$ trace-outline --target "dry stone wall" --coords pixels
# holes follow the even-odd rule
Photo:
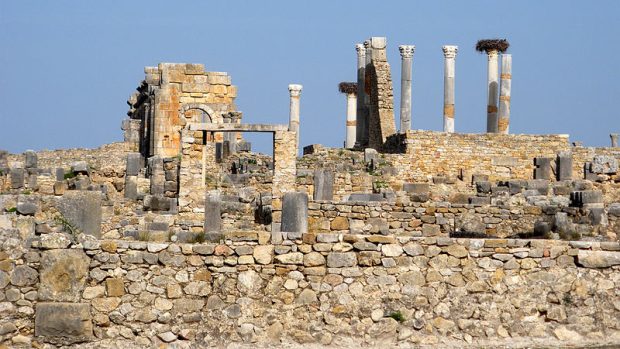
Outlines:
[[[0,342],[10,346],[37,346],[41,343],[67,344],[85,342],[87,346],[114,346],[129,341],[137,347],[151,347],[169,343],[182,347],[218,346],[233,343],[257,346],[311,343],[340,346],[367,345],[373,346],[426,344],[448,346],[538,344],[548,346],[616,343],[620,342],[620,246],[616,243],[563,242],[543,240],[491,240],[379,236],[339,235],[331,242],[320,242],[313,233],[296,237],[280,232],[281,243],[269,244],[260,233],[228,234],[224,244],[179,244],[99,240],[83,237],[69,248],[25,248],[7,234],[11,230],[2,230],[4,237],[0,254],[0,311],[5,321],[0,326]]]

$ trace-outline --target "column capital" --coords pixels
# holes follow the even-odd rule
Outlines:
[[[365,55],[366,53],[366,49],[364,45],[365,44],[359,44],[359,43],[355,45],[355,48],[357,53],[360,57]]]
[[[290,93],[290,96],[293,97],[300,96],[303,86],[299,84],[289,84],[288,89]]]
[[[371,41],[369,40],[365,40],[363,44],[363,46],[367,49],[371,48]]]
[[[387,38],[385,37],[371,37],[370,40],[370,42],[372,49],[380,50],[381,49],[385,49],[387,45]]]
[[[399,51],[401,55],[402,58],[410,58],[413,56],[415,49],[415,45],[400,45],[399,47]]]
[[[458,51],[458,46],[452,45],[446,45],[442,46],[443,53],[445,58],[455,58]]]
[[[489,58],[498,56],[498,52],[499,53],[497,49],[490,49],[485,51],[487,54]]]

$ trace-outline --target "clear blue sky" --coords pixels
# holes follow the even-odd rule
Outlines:
[[[413,128],[438,130],[442,128],[443,44],[459,45],[456,63],[456,132],[484,132],[486,123],[486,57],[476,52],[473,47],[478,39],[500,37],[510,40],[513,58],[511,133],[565,133],[587,145],[608,146],[610,131],[620,132],[619,89],[620,25],[620,1],[294,1],[58,1],[0,0],[0,149],[18,152],[28,149],[92,147],[122,139],[121,123],[127,110],[125,101],[144,76],[142,67],[164,61],[204,63],[208,70],[229,72],[239,89],[237,105],[247,123],[288,123],[288,83],[304,84],[301,105],[301,143],[341,146],[345,130],[345,97],[337,92],[338,82],[356,80],[356,56],[354,45],[371,36],[386,36],[388,40],[388,59],[392,66],[396,115],[399,108],[400,58],[397,47],[400,43],[417,45],[413,66]]]

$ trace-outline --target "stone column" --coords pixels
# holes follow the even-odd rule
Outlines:
[[[364,116],[365,104],[364,106],[365,90],[365,77],[366,55],[366,49],[363,44],[356,44],[357,60],[357,94],[356,127],[355,147],[362,148],[362,142],[363,128],[366,126]]]
[[[610,133],[611,143],[611,147],[618,147],[618,139],[619,135],[616,133],[612,133],[611,135]]]
[[[361,137],[362,145],[363,148],[367,147],[369,142],[369,126],[370,104],[370,86],[366,78],[368,71],[367,67],[371,63],[372,59],[372,48],[370,40],[365,40],[363,44],[366,52],[365,59],[365,66],[366,68],[364,72],[365,76],[364,85],[364,104],[363,102],[364,108],[363,114],[361,118],[363,118],[363,125]]]
[[[511,65],[512,63],[511,54],[502,54],[501,81],[499,103],[498,132],[498,133],[509,134],[510,105],[511,99]]]
[[[346,136],[345,147],[349,149],[354,148],[355,144],[356,136],[356,117],[357,93],[347,93],[347,104],[346,127]]]
[[[296,133],[296,154],[299,148],[299,133],[300,111],[300,96],[302,88],[302,85],[298,84],[290,84],[288,87],[290,94],[290,103],[289,126],[289,131],[292,131]]]
[[[445,132],[454,133],[455,97],[454,85],[455,77],[455,58],[458,50],[458,46],[444,45],[442,48],[445,60],[444,61],[444,101],[443,116],[444,126],[443,131]]]
[[[401,89],[400,112],[400,133],[406,133],[406,131],[411,129],[411,100],[412,96],[411,93],[412,85],[411,87],[412,75],[412,59],[415,49],[415,45],[400,45],[399,49],[401,56]]]
[[[487,110],[487,133],[498,133],[498,90],[499,86],[498,71],[498,51],[494,49],[490,49],[486,51],[488,59],[488,69],[487,92],[488,97]]]

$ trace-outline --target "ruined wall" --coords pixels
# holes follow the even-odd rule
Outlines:
[[[286,232],[280,235],[280,243],[268,244],[259,233],[239,235],[229,234],[226,245],[155,243],[84,239],[72,248],[25,249],[8,236],[9,230],[2,230],[3,236],[0,257],[0,312],[4,321],[0,326],[0,343],[11,346],[53,343],[95,342],[99,345],[152,347],[162,344],[216,346],[232,343],[253,345],[318,344],[345,347],[425,344],[461,347],[467,345],[572,345],[620,343],[620,293],[620,246],[616,243],[599,243],[515,240],[489,240],[379,236],[375,238],[352,235],[338,235],[334,242],[316,242],[314,234],[307,234],[296,240],[288,240]]]
[[[231,78],[225,72],[206,72],[203,64],[167,63],[161,63],[156,67],[145,67],[146,78],[136,93],[127,101],[130,106],[129,117],[141,121],[140,132],[140,152],[146,157],[157,155],[165,157],[172,157],[179,154],[181,147],[181,139],[180,130],[190,122],[222,122],[222,115],[235,110],[234,99],[237,95],[237,88],[231,84]],[[220,134],[217,140],[221,142],[223,138]],[[129,139],[135,139],[135,137],[125,137]],[[131,130],[135,127],[125,127]]]
[[[407,131],[406,138],[396,136],[401,147],[405,154],[388,156],[392,163],[399,167],[399,172],[404,180],[428,180],[431,176],[441,174],[456,176],[463,170],[471,174],[475,173],[486,174],[492,180],[516,178],[521,179],[533,179],[534,157],[548,157],[555,158],[560,151],[567,151],[571,149],[569,145],[567,135],[513,135],[491,134],[468,134],[427,131]],[[397,151],[398,144],[390,143],[388,151]]]
[[[366,78],[367,92],[370,96],[369,117],[369,141],[368,148],[379,149],[388,137],[396,133],[394,114],[393,88],[390,67],[385,54],[385,42],[382,47],[373,47],[371,63],[366,66]]]

